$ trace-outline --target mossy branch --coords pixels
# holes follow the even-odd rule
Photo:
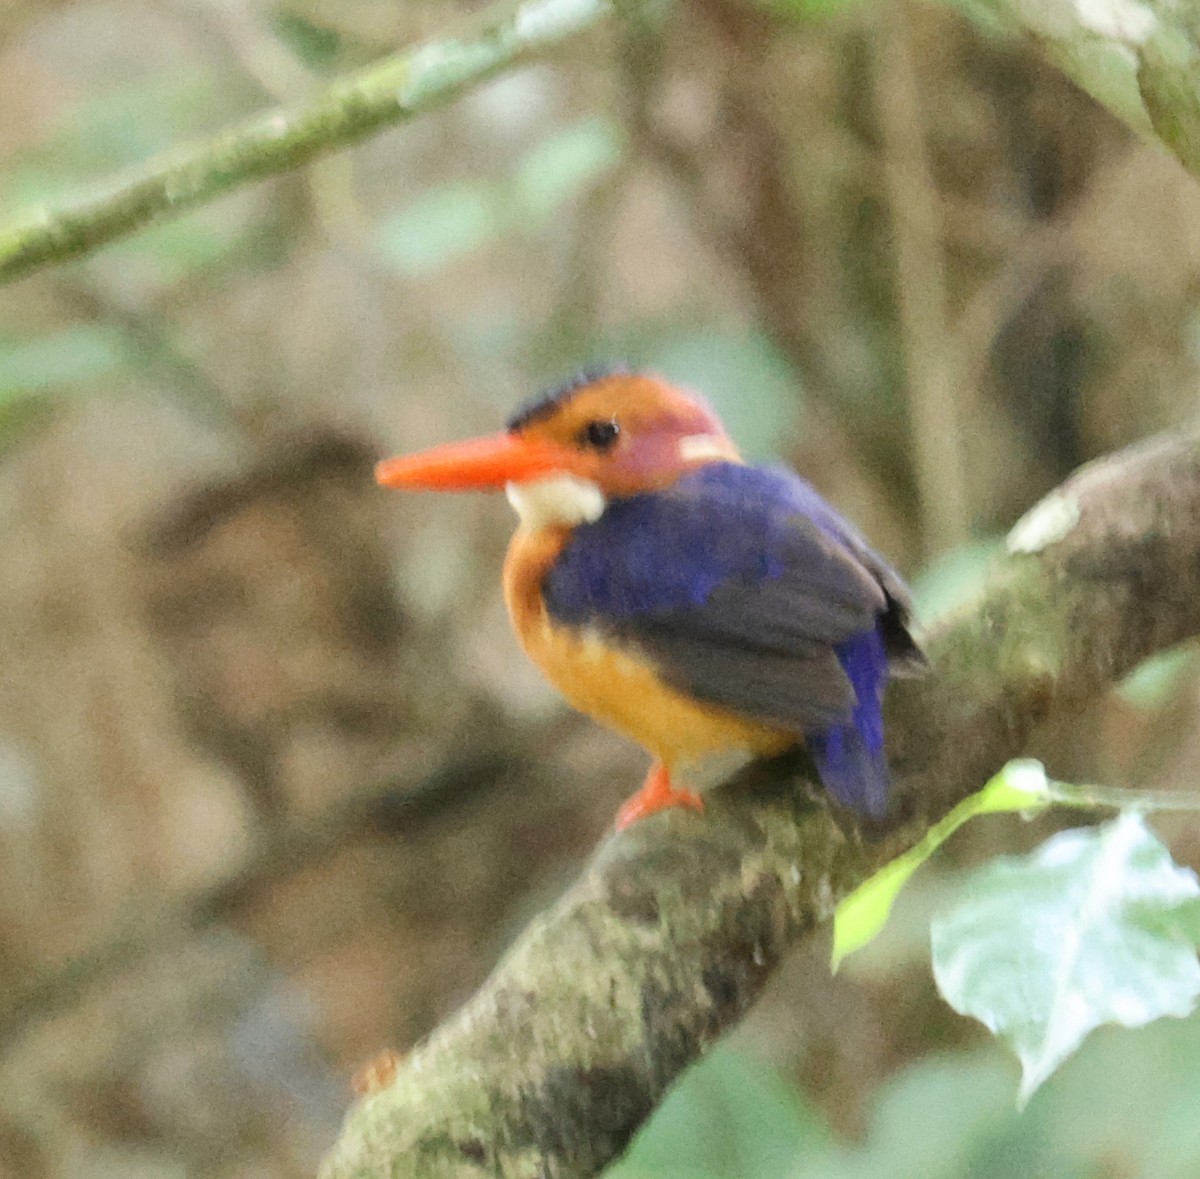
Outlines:
[[[715,793],[704,818],[676,812],[609,839],[560,904],[529,927],[478,994],[400,1063],[394,1082],[353,1109],[321,1179],[531,1179],[593,1176],[621,1152],[680,1071],[744,1014],[787,949],[830,916],[838,901],[1017,754],[1037,721],[1076,710],[1149,655],[1200,631],[1200,432],[1152,441],[1082,470],[1028,515],[1010,538],[1010,550],[979,601],[927,637],[934,672],[923,680],[895,684],[887,721],[900,819],[890,828],[865,833],[832,811],[808,777],[801,755],[757,764]]]
[[[515,63],[529,57],[602,20],[611,10],[611,0],[527,0],[487,11],[481,24],[469,35],[435,41],[387,57],[333,83],[302,105],[263,113],[211,139],[172,150],[72,203],[38,208],[0,225],[0,283],[15,280],[41,267],[79,257],[165,217],[172,216],[259,179],[285,172],[326,152],[353,143],[378,130],[444,104]]]

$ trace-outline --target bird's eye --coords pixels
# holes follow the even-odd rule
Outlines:
[[[590,421],[579,433],[578,438],[580,444],[588,448],[603,452],[611,449],[616,443],[620,433],[620,427],[614,419]]]

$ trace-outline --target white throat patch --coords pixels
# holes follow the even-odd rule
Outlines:
[[[575,525],[597,521],[606,509],[606,499],[596,483],[569,475],[561,475],[528,483],[507,483],[506,488],[507,498],[517,513],[524,528],[533,529],[552,524]]]

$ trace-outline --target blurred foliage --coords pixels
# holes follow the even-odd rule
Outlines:
[[[1196,645],[1190,643],[1183,646],[1174,648],[1145,661],[1117,685],[1115,690],[1122,698],[1135,707],[1148,711],[1153,711],[1166,705],[1178,690],[1184,676],[1196,667]]]
[[[612,1179],[789,1179],[801,1155],[826,1149],[831,1139],[819,1116],[804,1105],[790,1085],[769,1068],[728,1048],[718,1048],[702,1063],[692,1068],[673,1090],[622,1161],[605,1172]]]
[[[380,508],[358,450],[332,471],[295,469],[296,435],[324,431],[372,453],[492,427],[514,402],[593,359],[651,367],[707,396],[750,458],[796,461],[912,578],[919,617],[927,624],[977,596],[1016,516],[1080,460],[1195,413],[1200,217],[1191,184],[1040,65],[1027,46],[982,38],[944,13],[905,7],[919,106],[908,112],[926,149],[949,296],[942,345],[963,379],[957,437],[970,488],[970,536],[938,553],[924,543],[908,426],[914,393],[897,357],[895,224],[911,212],[886,185],[880,103],[894,103],[878,63],[882,8],[853,0],[722,0],[661,11],[663,36],[637,74],[629,46],[601,37],[512,75],[397,133],[147,232],[12,291],[0,310],[0,443],[11,534],[0,600],[8,682],[0,682],[0,768],[21,764],[24,806],[0,813],[0,989],[14,996],[125,936],[156,897],[194,895],[208,923],[213,889],[245,870],[279,823],[334,812],[382,777],[441,773],[444,758],[524,741],[550,786],[541,797],[530,774],[456,808],[398,840],[344,833],[345,858],[264,870],[262,893],[239,896],[236,940],[305,1015],[278,1032],[286,1067],[220,1070],[217,1043],[257,1051],[241,1024],[243,974],[196,941],[196,960],[213,965],[208,992],[151,944],[170,985],[148,1006],[130,966],[120,1018],[72,997],[0,1078],[0,1174],[38,1175],[111,1174],[304,1174],[329,1137],[356,1057],[421,1035],[482,977],[514,928],[553,895],[609,820],[615,778],[641,770],[588,725],[535,728],[555,707],[503,631],[495,585],[503,507],[476,502]],[[1200,1168],[1200,1024],[1195,1020],[1093,1034],[1017,1115],[1015,1066],[968,1021],[949,1015],[905,954],[866,972],[879,942],[828,981],[770,998],[769,1062],[722,1047],[685,1077],[614,1174],[632,1179],[1027,1179],[1190,1179]],[[283,6],[86,4],[30,10],[1,51],[0,198],[9,208],[63,195],[250,111],[297,98],[320,76],[451,28],[463,5],[301,0]],[[1097,711],[1036,749],[1061,775],[1195,790],[1196,653],[1185,647],[1146,663]],[[972,824],[930,869],[1023,846],[1028,829]],[[139,544],[166,519],[179,551],[151,559]],[[5,1156],[45,1136],[44,1171]],[[39,1108],[14,1130],[4,1100],[15,1091]],[[993,887],[945,871],[938,896]],[[230,411],[203,419],[171,411],[204,398]],[[1171,844],[1195,859],[1198,833],[1181,820]],[[282,802],[263,822],[256,790]]]
[[[943,615],[967,605],[982,591],[995,560],[1004,553],[1003,539],[980,539],[966,542],[941,553],[926,566],[911,583],[915,613],[921,623],[928,625]]]
[[[618,124],[607,118],[592,117],[566,126],[539,141],[518,163],[511,182],[512,216],[535,230],[549,217],[561,211],[561,206],[576,198],[618,165],[624,149],[624,137]]]
[[[275,13],[272,22],[273,32],[295,55],[308,68],[321,73],[330,72],[335,69],[343,50],[343,38],[338,29],[326,24],[321,24],[298,12],[283,10]]]
[[[241,228],[230,224],[228,217],[216,217],[210,210],[200,209],[179,219],[153,226],[134,237],[112,245],[96,263],[120,273],[123,282],[152,290],[167,290],[197,273],[218,269],[228,262],[255,259],[269,262],[272,249],[271,235],[260,228]]]
[[[393,215],[380,226],[380,247],[384,259],[406,274],[415,275],[437,269],[458,256],[467,254],[489,243],[504,229],[507,220],[500,213],[498,195],[484,185],[462,183],[442,187]]]
[[[615,1179],[708,1179],[875,1179],[1086,1179],[1117,1174],[1124,1179],[1191,1179],[1200,1145],[1200,1129],[1194,1116],[1200,1081],[1194,1063],[1200,1050],[1200,1020],[1160,1022],[1140,1030],[1108,1030],[1098,1034],[1019,1112],[1014,1102],[1015,1068],[992,1043],[934,1056],[906,1068],[883,1085],[875,1097],[867,1128],[859,1144],[838,1143],[798,1092],[790,1090],[761,1063],[722,1047],[686,1074],[622,1161],[605,1173]]]
[[[537,231],[548,219],[595,184],[620,161],[623,146],[618,125],[603,118],[589,118],[559,129],[539,142],[517,162],[509,177],[498,181],[478,180],[451,184],[433,190],[382,220],[378,230],[382,258],[408,276],[426,275],[493,242],[504,233]]]
[[[34,339],[16,340],[0,338],[0,408],[18,399],[65,386],[95,381],[115,374],[127,361],[121,333],[108,325],[80,325]]]
[[[32,428],[47,424],[58,394],[74,387],[88,387],[106,379],[115,379],[129,366],[130,352],[122,332],[108,325],[78,325],[39,337],[16,339],[0,338],[0,454],[20,442]]]
[[[775,18],[794,21],[802,24],[831,18],[839,14],[853,5],[863,3],[865,0],[756,0],[756,3]]]

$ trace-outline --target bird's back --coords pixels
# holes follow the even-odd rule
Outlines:
[[[843,802],[874,814],[885,806],[887,782],[882,750],[881,697],[891,663],[913,663],[921,658],[907,631],[907,601],[901,580],[809,485],[789,472],[716,462],[686,476],[668,489],[613,501],[597,521],[579,527],[517,534],[505,576],[515,625],[529,654],[575,705],[641,742],[669,765],[730,747],[766,754],[805,738],[829,788]]]

